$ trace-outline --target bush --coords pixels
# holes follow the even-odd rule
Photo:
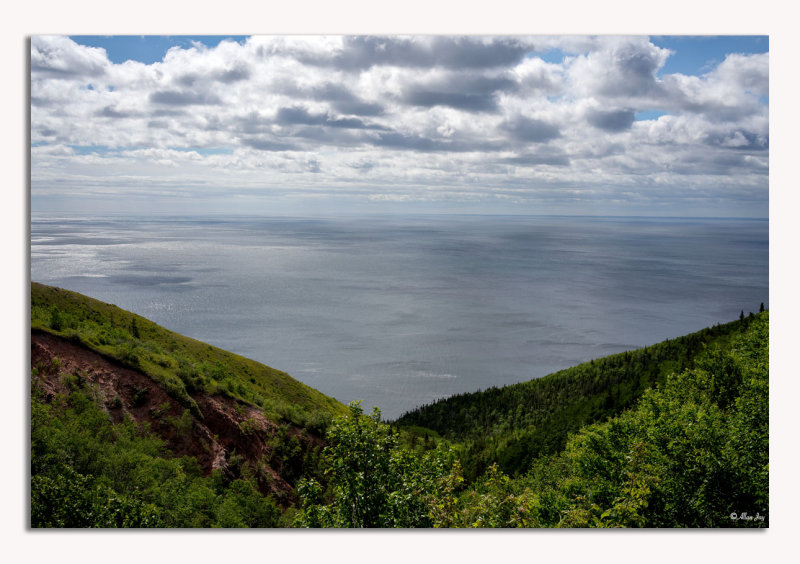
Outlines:
[[[50,328],[56,331],[61,331],[63,327],[63,321],[61,313],[58,308],[53,308],[51,311],[49,323]]]
[[[166,455],[163,442],[128,419],[113,425],[87,390],[73,392],[67,397],[59,396],[51,404],[43,403],[41,391],[33,387],[31,402],[31,527],[272,527],[280,524],[280,512],[271,498],[261,495],[252,479],[227,481],[219,471],[205,478],[196,460],[189,458],[176,458]],[[191,418],[186,410],[180,419]]]
[[[137,387],[134,391],[132,399],[132,407],[138,407],[146,403],[149,392],[148,388],[144,387]]]
[[[328,431],[329,446],[323,451],[323,463],[330,481],[332,500],[331,505],[322,505],[321,486],[316,480],[304,480],[297,486],[304,510],[298,518],[298,525],[310,527],[429,527],[433,525],[431,517],[432,509],[446,489],[447,479],[453,466],[452,452],[440,450],[432,451],[421,457],[410,451],[399,447],[397,434],[387,425],[380,421],[380,412],[376,407],[368,417],[364,415],[359,403],[350,403],[350,415],[335,419]]]

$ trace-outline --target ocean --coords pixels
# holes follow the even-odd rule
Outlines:
[[[86,217],[34,214],[31,221],[31,280],[83,293],[142,315],[167,328],[278,368],[340,401],[362,400],[365,409],[378,406],[387,420],[440,397],[528,380],[595,358],[640,347],[725,322],[769,304],[768,220],[589,217],[441,215],[310,218],[262,217]]]

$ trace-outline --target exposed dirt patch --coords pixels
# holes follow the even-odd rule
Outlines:
[[[261,410],[228,397],[196,394],[192,396],[200,408],[202,418],[195,417],[147,375],[88,349],[81,345],[44,332],[31,331],[31,366],[34,374],[32,384],[42,389],[46,401],[52,401],[56,394],[68,393],[71,387],[86,387],[95,391],[99,403],[115,423],[128,416],[139,424],[149,424],[151,430],[161,437],[176,456],[195,457],[207,475],[217,468],[229,477],[238,476],[243,460],[254,470],[262,492],[273,494],[278,502],[285,505],[294,501],[293,488],[280,474],[280,460],[273,460],[273,445],[280,426],[267,418]],[[287,436],[296,436],[304,448],[320,447],[322,439],[294,426],[284,427]]]

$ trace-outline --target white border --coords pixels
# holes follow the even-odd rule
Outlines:
[[[787,3],[769,0],[759,2],[676,0],[660,4],[623,0],[536,3],[507,0],[484,2],[413,0],[387,3],[374,0],[306,1],[273,3],[143,0],[126,4],[95,0],[71,2],[40,0],[5,7],[1,35],[4,73],[11,78],[2,90],[3,234],[3,289],[2,358],[13,360],[4,364],[3,435],[8,441],[2,466],[2,546],[8,558],[30,562],[230,562],[234,560],[302,562],[356,561],[401,562],[493,562],[542,560],[608,562],[733,561],[747,563],[785,562],[797,549],[790,543],[798,501],[792,477],[797,466],[795,425],[789,415],[797,408],[797,373],[788,356],[800,332],[791,333],[800,322],[794,296],[797,196],[790,163],[796,162],[796,65],[792,41],[797,20]],[[28,251],[27,128],[28,36],[41,33],[102,34],[396,33],[545,34],[770,34],[771,88],[770,250],[771,362],[771,528],[768,532],[666,531],[604,533],[575,531],[435,532],[297,532],[293,531],[120,533],[106,532],[26,532],[26,378],[26,347]]]

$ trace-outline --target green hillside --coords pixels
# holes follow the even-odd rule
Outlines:
[[[297,381],[287,374],[254,361],[170,331],[142,317],[109,304],[69,291],[33,282],[31,286],[31,328],[64,337],[143,372],[161,384],[167,392],[199,417],[200,413],[190,394],[201,393],[208,395],[219,393],[238,399],[263,409],[268,416],[276,420],[286,420],[301,426],[321,429],[325,422],[332,417],[346,412],[345,406],[316,390]]]
[[[723,347],[710,347],[696,357],[696,367],[668,375],[660,386],[646,390],[634,405],[617,416],[580,428],[568,437],[564,451],[537,458],[516,477],[507,476],[495,463],[473,481],[465,481],[457,451],[440,446],[423,454],[404,448],[390,426],[380,422],[378,414],[362,415],[358,406],[351,407],[352,417],[336,419],[329,435],[330,445],[322,457],[331,477],[327,497],[313,478],[299,485],[303,504],[297,524],[315,527],[736,527],[754,528],[769,527],[769,319],[766,311],[736,327]]]
[[[726,351],[732,338],[745,332],[754,318],[746,317],[738,321],[716,326],[640,349],[598,359],[523,383],[445,398],[405,414],[394,423],[420,437],[428,431],[462,445],[460,457],[467,478],[473,479],[484,472],[495,461],[505,473],[518,474],[527,470],[534,458],[563,450],[569,434],[588,424],[604,420],[630,407],[652,386],[663,383],[667,376],[695,366],[700,355],[712,350]]]
[[[206,476],[194,457],[176,457],[155,433],[128,418],[115,424],[97,401],[95,391],[85,386],[47,400],[39,387],[32,386],[31,410],[30,491],[30,525],[35,528],[200,527],[274,527],[280,525],[281,511],[273,497],[260,493],[258,482],[250,471],[231,476],[217,470]]]
[[[769,527],[769,313],[764,312],[638,350],[602,358],[526,383],[448,398],[410,412],[391,424],[383,423],[377,410],[366,416],[357,403],[348,408],[280,371],[167,330],[139,316],[73,292],[33,283],[31,287],[31,526],[36,527],[690,527]]]

